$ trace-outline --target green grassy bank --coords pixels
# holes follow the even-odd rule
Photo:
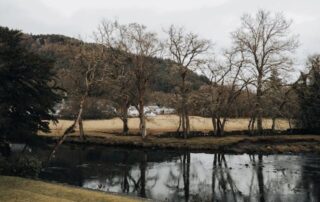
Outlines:
[[[137,198],[131,198],[114,194],[105,193],[97,191],[92,191],[85,189],[77,188],[65,185],[55,184],[39,181],[22,178],[18,177],[0,176],[0,201],[7,202],[15,201],[28,202],[60,202],[81,201],[85,202],[89,201],[102,202],[130,202],[143,201]]]

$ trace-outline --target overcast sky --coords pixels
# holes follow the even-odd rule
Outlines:
[[[259,9],[265,9],[274,12],[282,12],[289,18],[293,20],[292,30],[295,34],[299,34],[299,38],[301,45],[296,53],[297,57],[297,65],[303,65],[307,56],[314,53],[320,52],[320,0],[117,0],[113,1],[109,0],[0,0],[0,25],[22,30],[27,33],[42,34],[61,34],[75,37],[79,35],[89,38],[91,34],[96,28],[103,18],[110,19],[117,19],[122,23],[136,22],[144,24],[154,31],[161,32],[162,28],[172,24],[183,25],[189,30],[197,33],[203,37],[211,39],[216,45],[216,52],[227,47],[230,43],[230,32],[236,29],[240,23],[240,18],[243,13],[254,13]]]

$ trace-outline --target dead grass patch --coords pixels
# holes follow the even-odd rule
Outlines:
[[[155,117],[147,117],[147,129],[149,134],[157,134],[165,132],[173,132],[177,130],[179,122],[179,117],[176,115],[159,115]],[[105,133],[121,133],[122,129],[122,121],[118,118],[112,118],[114,119],[96,120],[86,120],[83,122],[85,131],[90,134],[102,132]],[[191,126],[190,127],[192,131],[200,131],[207,132],[212,130],[212,123],[210,118],[207,118],[195,116],[191,116],[190,119]],[[225,130],[228,131],[236,131],[247,130],[248,120],[247,118],[241,118],[237,119],[228,119]],[[50,128],[52,129],[52,133],[49,135],[61,135],[67,127],[71,125],[73,121],[67,120],[59,120],[59,124],[55,125],[51,123]],[[139,118],[130,118],[128,122],[130,131],[132,133],[138,132],[139,126]],[[286,130],[289,126],[287,120],[277,119],[276,130]],[[272,123],[270,119],[265,119],[263,123],[264,128],[271,128]]]

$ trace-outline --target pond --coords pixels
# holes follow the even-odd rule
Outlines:
[[[62,145],[54,157],[40,173],[39,177],[44,180],[70,184],[91,189],[126,194],[164,201],[286,201],[320,201],[320,155],[311,154],[305,155],[250,155],[246,154],[238,155],[223,154],[195,153],[185,151],[129,149],[103,146],[88,146]],[[48,152],[41,149],[34,149],[32,152],[44,158]]]

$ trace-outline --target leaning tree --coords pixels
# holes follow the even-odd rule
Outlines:
[[[73,120],[72,124],[66,129],[54,147],[49,157],[50,160],[54,155],[58,148],[65,140],[70,134],[74,132],[77,127],[79,128],[79,137],[82,142],[85,138],[85,134],[83,124],[83,112],[85,108],[87,100],[92,92],[94,87],[98,84],[104,81],[108,71],[109,67],[106,62],[108,57],[106,53],[105,48],[96,44],[92,44],[86,43],[81,41],[77,46],[70,46],[71,57],[68,62],[69,68],[74,71],[66,71],[64,77],[71,80],[76,80],[78,85],[73,85],[73,89],[70,89],[69,95],[73,95],[77,99],[78,103],[78,108]]]

